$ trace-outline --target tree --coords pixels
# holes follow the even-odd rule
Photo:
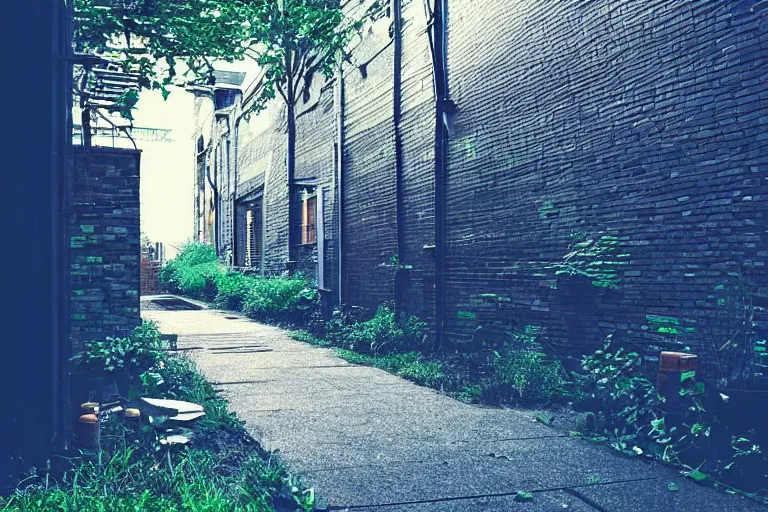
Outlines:
[[[100,56],[120,64],[124,72],[137,75],[137,88],[125,91],[114,107],[130,120],[130,111],[138,99],[138,92],[143,89],[160,90],[164,98],[169,94],[168,85],[184,85],[186,81],[212,77],[214,60],[232,61],[243,58],[244,26],[235,5],[229,0],[73,0],[74,18],[74,47],[76,52]],[[184,72],[179,77],[177,67],[179,61],[186,65]]]
[[[261,88],[251,104],[246,107],[247,112],[257,112],[264,108],[268,102],[279,96],[287,107],[287,153],[286,162],[288,187],[289,229],[288,233],[289,259],[293,260],[295,229],[292,186],[294,181],[296,132],[296,106],[299,99],[308,93],[315,75],[320,72],[327,77],[332,76],[341,58],[348,56],[348,45],[367,20],[377,17],[383,12],[381,0],[372,0],[359,17],[346,16],[337,0],[233,0],[232,6],[244,22],[245,33],[243,56],[252,59],[260,68],[262,75]]]

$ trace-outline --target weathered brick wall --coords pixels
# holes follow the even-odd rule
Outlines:
[[[118,337],[127,336],[140,321],[139,310],[140,267],[139,178],[140,151],[94,147],[87,151],[77,146],[74,151],[73,179],[70,188],[72,210],[69,222],[70,250],[71,335],[75,352],[86,340],[103,340],[106,336]]]
[[[404,309],[429,321],[434,321],[434,297],[435,253],[430,247],[435,244],[434,215],[434,140],[435,112],[432,64],[429,42],[426,32],[428,22],[422,3],[410,1],[403,6],[402,105],[401,133],[403,152],[403,181],[402,185],[404,213],[402,220],[404,246],[401,262],[414,268],[408,271],[403,293]]]
[[[652,353],[664,346],[688,346],[705,353],[729,339],[722,333],[731,299],[722,291],[742,279],[765,292],[768,285],[766,225],[768,142],[768,63],[764,36],[768,27],[765,11],[750,11],[748,2],[647,1],[643,2],[544,2],[532,0],[510,3],[482,0],[473,3],[451,2],[448,53],[451,96],[458,105],[458,135],[451,141],[447,185],[447,332],[454,340],[469,340],[478,325],[493,325],[497,331],[523,324],[541,324],[550,338],[568,349],[592,346],[610,331]],[[619,266],[620,289],[603,291],[590,285],[557,283],[551,264],[563,260],[573,236],[596,237],[602,232],[619,238],[619,253],[629,253],[628,264]],[[681,324],[665,329],[654,315],[674,318]]]
[[[393,68],[393,51],[387,31],[388,20],[384,19],[375,25],[373,33],[369,33],[355,53],[355,63],[366,63],[364,78],[360,68],[345,65],[345,82],[343,186],[344,190],[343,221],[345,228],[343,239],[343,267],[342,286],[344,302],[375,310],[379,303],[393,300],[393,272],[388,266],[397,252],[396,223],[396,187],[394,151],[393,102],[392,72]]]
[[[739,304],[746,300],[732,289],[746,282],[750,300],[766,302],[768,242],[766,235],[768,87],[766,83],[765,10],[750,10],[751,2],[648,1],[644,2],[499,2],[487,0],[472,3],[449,1],[447,54],[450,96],[458,109],[449,143],[446,191],[446,340],[472,348],[504,342],[512,330],[528,325],[543,326],[545,335],[566,353],[591,348],[610,332],[652,355],[660,348],[689,346],[702,353],[725,341],[738,320]],[[369,32],[344,68],[343,221],[343,302],[372,308],[393,298],[393,272],[387,265],[397,252],[395,151],[393,108],[393,50],[387,28],[392,19],[383,19]],[[412,267],[404,292],[405,308],[428,319],[434,318],[434,103],[432,65],[423,5],[405,1],[402,58],[403,242],[401,262]],[[287,188],[285,172],[285,108],[276,102],[263,113],[240,125],[237,143],[237,195],[264,187],[266,220],[266,271],[281,272],[287,259]],[[313,179],[325,189],[326,280],[335,289],[339,189],[333,162],[337,108],[331,87],[318,78],[297,122],[297,179]],[[586,279],[555,275],[576,242],[615,236],[616,249],[594,260],[602,270],[617,268],[618,289],[599,288]],[[311,267],[314,251],[306,251],[299,268]]]
[[[148,259],[143,253],[140,262],[140,295],[144,296],[156,294],[160,292],[159,274],[162,268],[162,264],[157,261],[153,261]]]
[[[334,190],[336,175],[334,152],[337,140],[337,118],[334,92],[335,80],[328,81],[318,73],[314,78],[307,101],[300,101],[297,110],[297,131],[296,180],[311,182],[316,187],[316,191],[322,189],[324,198],[324,218],[322,219],[325,238],[325,273],[326,287],[336,277],[334,252],[338,222],[333,215],[336,206]],[[301,246],[297,252],[297,270],[301,270],[308,278],[317,282],[318,276],[318,258],[317,243],[310,246]],[[301,201],[297,198],[295,202],[297,225],[293,227],[296,231],[296,240],[300,242]]]

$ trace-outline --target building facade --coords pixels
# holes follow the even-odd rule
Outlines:
[[[495,347],[526,326],[540,330],[555,349],[574,354],[593,347],[611,332],[651,357],[661,349],[689,347],[706,355],[715,373],[718,347],[736,335],[746,344],[764,338],[768,301],[768,95],[767,11],[752,1],[545,2],[533,0],[514,2],[440,0],[392,4],[387,17],[366,28],[362,42],[332,80],[316,78],[298,111],[295,183],[286,183],[286,110],[278,101],[250,119],[241,115],[255,88],[220,86],[196,90],[196,231],[198,239],[212,242],[234,265],[267,274],[298,270],[313,278],[334,302],[371,308],[387,300],[429,321],[441,345]],[[297,230],[296,261],[289,261],[288,229]],[[288,194],[297,210],[295,226],[288,226]]]

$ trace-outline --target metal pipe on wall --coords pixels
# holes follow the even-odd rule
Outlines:
[[[436,96],[435,135],[435,274],[435,342],[438,348],[444,347],[444,298],[445,294],[444,275],[445,249],[444,234],[444,215],[445,187],[448,139],[447,130],[444,119],[448,97],[448,83],[446,53],[446,20],[447,0],[435,0],[435,6],[433,11],[435,92]]]
[[[393,62],[393,114],[395,157],[396,196],[396,229],[397,263],[394,286],[395,310],[397,314],[401,311],[404,291],[403,274],[403,266],[405,262],[404,217],[403,178],[403,156],[401,127],[402,109],[402,0],[392,0],[394,57]]]
[[[344,87],[343,66],[340,62],[337,69],[337,170],[337,180],[338,194],[337,198],[338,204],[338,252],[337,256],[338,264],[338,290],[337,295],[339,304],[343,303],[343,237],[344,229],[343,216],[344,194],[343,181],[344,149]]]

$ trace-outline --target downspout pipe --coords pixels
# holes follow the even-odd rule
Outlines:
[[[52,239],[52,296],[53,328],[51,333],[52,393],[52,448],[54,453],[62,453],[68,448],[70,433],[68,418],[68,363],[71,351],[68,347],[69,333],[69,279],[68,264],[69,218],[68,191],[69,159],[71,144],[71,105],[67,92],[72,90],[71,38],[72,2],[66,4],[56,3],[54,7],[53,48],[54,61],[53,84],[53,115],[52,138],[53,143],[52,168],[52,231],[54,235]]]
[[[343,302],[344,298],[343,290],[344,261],[344,247],[343,243],[344,233],[344,174],[343,170],[344,166],[344,97],[345,99],[344,86],[343,65],[340,61],[337,71],[337,163],[338,211],[338,249],[337,253],[338,271],[338,281],[337,285],[338,303],[340,306]]]
[[[446,51],[446,22],[447,0],[435,0],[434,17],[434,52],[436,108],[435,123],[435,273],[435,338],[436,348],[441,349],[445,347],[444,333],[445,307],[444,309],[445,289],[444,267],[445,263],[445,240],[444,231],[445,209],[445,190],[448,136],[445,118],[448,111],[448,85]]]
[[[396,228],[397,262],[394,279],[394,295],[395,311],[398,316],[402,309],[404,290],[404,267],[406,259],[404,224],[403,171],[403,156],[401,122],[402,116],[402,0],[394,0],[392,4],[393,10],[393,41],[394,45],[393,82],[393,112],[396,190]]]

